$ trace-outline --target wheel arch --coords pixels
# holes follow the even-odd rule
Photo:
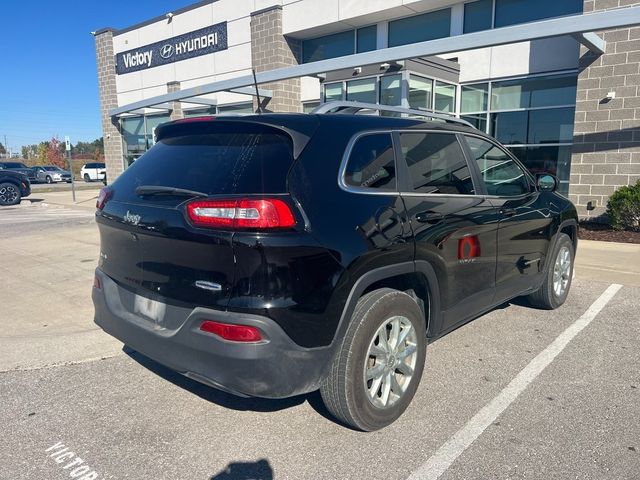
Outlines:
[[[574,252],[577,251],[578,235],[578,223],[576,219],[572,218],[561,221],[549,245],[548,253],[546,256],[544,269],[545,273],[550,266],[552,253],[555,250],[560,234],[564,233],[568,235],[572,241],[574,248]]]
[[[407,292],[416,298],[423,311],[426,324],[427,335],[431,338],[440,326],[440,294],[436,275],[434,269],[425,261],[414,261],[380,267],[369,271],[357,279],[352,287],[342,312],[341,317],[332,342],[332,348],[337,348],[346,331],[358,301],[363,295],[373,290],[386,287]]]

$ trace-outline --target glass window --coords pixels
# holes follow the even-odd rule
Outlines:
[[[456,85],[448,84],[442,82],[436,81],[435,94],[435,100],[434,104],[435,110],[440,112],[451,113],[455,112],[455,107]]]
[[[526,144],[563,143],[573,142],[574,108],[558,108],[554,109],[547,109],[511,112],[501,112],[491,114],[491,134],[502,143],[507,145]]]
[[[402,102],[401,93],[401,84],[402,78],[400,74],[394,75],[382,76],[380,79],[380,105],[400,106]]]
[[[532,144],[559,143],[573,142],[573,131],[575,112],[575,108],[559,108],[553,109],[533,110],[529,112],[528,139],[527,143]]]
[[[314,109],[320,105],[320,102],[315,101],[313,102],[307,102],[303,103],[303,112],[305,113],[309,113]]]
[[[235,114],[250,113],[254,113],[253,106],[253,102],[246,102],[242,103],[229,105],[224,105],[218,106],[218,114]]]
[[[388,22],[388,46],[390,47],[425,41],[450,36],[451,9],[445,9]]]
[[[492,110],[502,110],[559,105],[570,105],[575,103],[576,95],[577,76],[573,74],[550,77],[539,77],[498,82],[493,82],[491,106]]]
[[[517,111],[515,112],[508,112],[492,113],[490,116],[491,125],[490,134],[503,144],[507,145],[522,144],[527,144],[528,124],[528,111]]]
[[[357,140],[351,152],[345,173],[345,181],[347,185],[364,188],[375,188],[387,191],[396,191],[396,172],[393,147],[391,135],[387,133],[366,135]]]
[[[580,13],[583,11],[583,0],[539,0],[535,1],[527,0],[496,0],[495,13],[495,28],[511,25],[555,17]]]
[[[376,88],[376,78],[367,78],[365,79],[359,79],[346,82],[347,84],[347,93],[346,98],[350,101],[356,101],[368,103],[376,103],[377,99]]]
[[[465,85],[461,87],[461,113],[473,113],[486,111],[488,107],[488,86],[487,82],[482,84],[470,85]]]
[[[481,114],[477,115],[465,115],[460,117],[465,120],[471,124],[477,129],[483,132],[486,132],[487,121],[486,114]]]
[[[216,107],[212,107],[187,110],[183,111],[184,118],[191,118],[200,116],[215,115],[216,113]]]
[[[143,116],[137,117],[126,117],[121,119],[121,126],[124,145],[124,155],[140,155],[146,151],[146,135]]]
[[[531,146],[529,147],[509,147],[509,149],[527,168],[533,174],[550,173],[557,176],[561,183],[559,190],[562,193],[567,193],[569,180],[572,146]]]
[[[492,143],[477,137],[465,136],[468,145],[476,162],[477,162],[486,188],[489,195],[505,196],[515,196],[524,194],[530,192],[530,185],[524,170],[510,157],[500,148]]]
[[[409,89],[408,98],[410,107],[413,108],[431,109],[432,107],[433,80],[414,75],[410,75],[409,82]]]
[[[170,121],[170,115],[164,114],[160,115],[148,116],[146,118],[146,125],[147,145],[147,149],[155,144],[155,137],[154,132],[156,127],[161,124]]]
[[[336,83],[326,84],[324,89],[325,91],[325,103],[333,100],[343,100],[343,85],[341,81]]]
[[[286,191],[286,173],[293,162],[291,137],[280,133],[273,133],[272,129],[254,125],[237,124],[228,126],[218,126],[215,133],[208,133],[178,136],[164,139],[159,142],[131,166],[118,181],[122,186],[122,194],[133,193],[137,185],[160,185],[199,191],[209,194],[230,194],[273,193]]]
[[[353,30],[347,31],[306,40],[303,40],[303,63],[311,62],[338,57],[354,53],[354,44],[355,42]]]
[[[480,0],[474,2],[468,3],[464,5],[464,33],[470,33],[490,29],[492,28],[493,10],[493,0]]]
[[[375,25],[357,29],[356,33],[357,49],[357,53],[358,53],[376,50],[377,46],[377,26]]]
[[[474,188],[469,169],[461,147],[455,135],[443,133],[400,133],[400,140],[401,148],[408,167],[410,180],[415,192],[426,193],[455,194],[474,194]]]

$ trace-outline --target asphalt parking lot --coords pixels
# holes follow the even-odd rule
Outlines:
[[[582,276],[579,265],[570,297],[561,309],[551,312],[535,310],[517,301],[490,312],[429,346],[424,376],[413,403],[400,420],[385,430],[371,433],[352,432],[331,420],[315,394],[279,401],[237,398],[201,385],[172,372],[117,343],[94,326],[89,296],[98,247],[97,231],[86,211],[75,211],[78,216],[35,207],[0,211],[0,272],[5,280],[0,295],[0,428],[5,432],[0,448],[0,478],[51,479],[85,478],[142,479],[478,479],[640,479],[640,287]]]

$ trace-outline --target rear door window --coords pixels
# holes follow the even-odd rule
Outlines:
[[[246,131],[239,131],[236,126],[232,131],[226,131],[171,137],[162,139],[136,161],[123,173],[114,186],[116,199],[123,192],[133,196],[135,188],[142,185],[159,186],[167,186],[202,192],[211,195],[285,193],[288,171],[293,161],[291,140],[289,135],[277,133],[273,130],[250,128]]]
[[[344,180],[347,186],[360,188],[375,189],[385,191],[397,191],[395,157],[393,147],[392,137],[390,133],[377,133],[365,135],[357,139],[351,150],[344,174]]]
[[[413,188],[413,192],[419,193],[456,194],[475,194],[472,178],[462,149],[454,133],[412,132],[410,133],[400,133],[400,146],[409,171],[409,179]]]

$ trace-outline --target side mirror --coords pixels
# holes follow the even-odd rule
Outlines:
[[[537,186],[540,191],[555,191],[558,187],[558,181],[556,177],[550,174],[542,174],[537,177]]]

